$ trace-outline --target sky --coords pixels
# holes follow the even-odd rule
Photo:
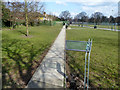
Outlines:
[[[57,1],[53,2],[46,2],[45,4],[46,8],[46,12],[48,13],[52,13],[54,15],[59,16],[59,14],[63,11],[68,10],[71,14],[72,18],[73,17],[77,14],[84,11],[85,12],[86,12],[88,16],[92,16],[90,15],[96,12],[100,12],[104,14],[104,15],[109,17],[110,15],[117,16],[118,14],[118,1],[114,2],[116,1],[110,2],[103,2],[105,1],[99,2],[93,2],[93,1],[89,3],[90,2],[68,2],[60,1]]]
[[[87,13],[88,16],[92,16],[90,15],[96,12],[100,12],[104,14],[104,15],[109,17],[111,15],[115,17],[118,15],[118,4],[119,0],[95,0],[97,1],[93,0],[31,0],[34,1],[40,1],[44,2],[45,6],[45,12],[48,14],[52,14],[58,16],[59,16],[62,11],[68,10],[71,14],[72,18],[73,17],[77,14],[83,11]],[[11,0],[13,1],[23,1],[25,0]],[[10,1],[12,1],[10,0],[8,0]]]

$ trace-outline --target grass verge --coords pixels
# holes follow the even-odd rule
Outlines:
[[[86,28],[81,28],[79,29],[76,27],[78,29],[73,29],[67,30],[67,40],[71,40],[86,41],[90,38],[93,39],[92,51],[91,52],[90,69],[90,86],[93,87],[110,88],[116,88],[120,87],[118,85],[118,32],[114,32],[110,31],[101,30]],[[84,74],[84,67],[85,53],[83,52],[71,51],[67,51],[67,61],[68,61],[71,73],[75,72],[80,74],[80,76],[83,80]],[[75,28],[75,26],[73,27]]]
[[[27,84],[28,82],[31,78],[36,69],[39,65],[46,54],[48,50],[59,33],[62,27],[61,25],[57,25],[55,26],[43,26],[29,27],[29,35],[30,36],[26,37],[26,32],[25,27],[21,26],[15,30],[4,30],[3,28],[2,35],[2,74],[3,74],[2,78],[2,82],[3,88],[24,88]]]

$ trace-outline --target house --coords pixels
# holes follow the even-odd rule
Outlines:
[[[49,17],[51,16],[46,14],[43,16],[42,14],[39,18],[39,20],[42,21],[47,20],[48,21],[52,21],[52,17]]]

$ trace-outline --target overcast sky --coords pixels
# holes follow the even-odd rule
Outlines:
[[[59,16],[59,14],[63,11],[68,10],[71,14],[73,18],[76,14],[77,14],[83,11],[85,11],[90,17],[92,13],[97,12],[102,12],[104,15],[109,17],[110,15],[117,16],[118,14],[118,4],[119,0],[95,0],[97,1],[91,0],[31,0],[34,1],[41,1],[45,3],[45,10],[47,14],[51,13],[57,16]],[[16,1],[25,1],[23,0],[15,0]],[[12,1],[10,0],[8,0],[10,1]],[[14,0],[12,0],[13,2]]]

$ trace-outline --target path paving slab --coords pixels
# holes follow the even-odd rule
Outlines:
[[[55,41],[45,57],[40,65],[37,69],[33,76],[29,82],[26,88],[57,88],[64,87],[64,78],[66,73],[65,66],[65,39],[66,33],[65,26],[64,25],[62,29],[61,30],[61,31]]]

